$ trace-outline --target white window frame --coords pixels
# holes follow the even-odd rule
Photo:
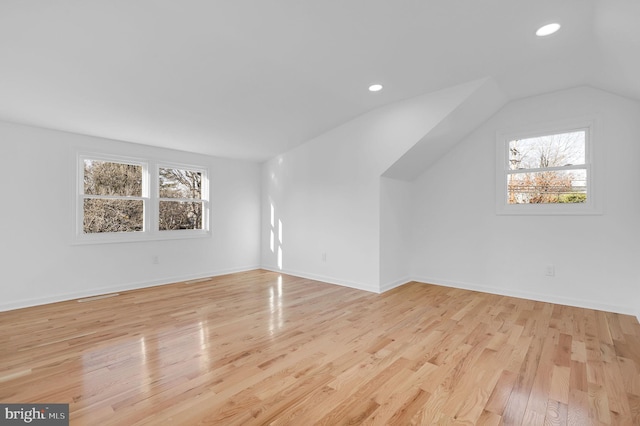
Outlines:
[[[162,162],[156,164],[154,176],[155,182],[155,194],[156,202],[154,203],[155,209],[154,216],[152,222],[156,231],[162,234],[169,234],[173,233],[176,235],[187,234],[185,235],[198,234],[208,234],[209,226],[209,187],[208,170],[200,166],[196,166],[187,164]],[[159,230],[159,201],[195,201],[198,199],[179,199],[175,198],[169,199],[160,198],[159,171],[160,168],[176,169],[187,170],[201,173],[201,198],[198,200],[202,202],[202,229],[186,230]]]
[[[209,174],[208,168],[200,165],[169,162],[148,158],[131,157],[109,154],[78,151],[76,155],[75,186],[75,212],[73,219],[73,244],[90,244],[113,243],[211,237],[210,227]],[[84,159],[139,165],[143,167],[142,187],[143,185],[142,197],[127,197],[131,199],[142,199],[144,204],[144,218],[143,231],[129,232],[95,233],[86,234],[83,227],[84,215],[84,199],[91,198],[84,194]],[[159,230],[159,180],[158,171],[160,167],[192,170],[202,173],[202,187],[201,200],[203,204],[203,228],[190,230]]]
[[[587,215],[602,214],[602,182],[600,173],[596,166],[602,163],[596,139],[597,118],[593,117],[586,117],[532,125],[518,130],[498,131],[496,141],[496,214],[501,215]],[[581,166],[553,167],[554,170],[586,169],[587,177],[587,200],[583,203],[552,203],[530,204],[508,204],[508,176],[512,171],[509,167],[509,142],[514,140],[531,138],[556,134],[568,133],[574,131],[585,131],[585,165]]]

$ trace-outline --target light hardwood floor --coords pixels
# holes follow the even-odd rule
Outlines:
[[[635,317],[416,283],[411,283],[379,295],[265,271],[252,271],[189,284],[183,283],[126,292],[117,297],[82,303],[72,301],[0,313],[0,402],[70,403],[71,425],[319,424],[442,425],[450,424],[561,425],[640,425],[640,326]]]

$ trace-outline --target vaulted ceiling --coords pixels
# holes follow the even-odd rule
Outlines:
[[[633,0],[540,0],[524,2],[509,0],[315,0],[95,0],[1,0],[0,5],[0,119],[61,130],[213,155],[262,161],[275,156],[372,109],[399,100],[490,76],[509,100],[579,85],[590,85],[640,100],[640,2]],[[559,33],[543,38],[535,37],[535,29],[552,21],[563,25]],[[371,94],[366,88],[373,83],[384,84],[384,90]]]

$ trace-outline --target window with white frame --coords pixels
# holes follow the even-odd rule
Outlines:
[[[78,154],[78,183],[76,225],[76,242],[108,242],[191,237],[208,235],[208,178],[206,168],[186,165],[157,163],[152,160],[93,154]]]
[[[593,181],[593,172],[592,125],[586,122],[579,126],[561,125],[546,131],[542,130],[518,134],[499,134],[497,145],[498,151],[497,186],[498,194],[497,201],[498,213],[511,214],[565,214],[596,213],[595,193]]]
[[[146,192],[146,171],[147,167],[146,163],[127,160],[115,161],[96,158],[82,158],[82,191],[80,195],[82,212],[82,233],[87,234],[132,232],[140,232],[145,230],[145,206],[148,200]]]
[[[170,167],[158,167],[159,205],[159,231],[190,229],[203,229],[205,225],[206,200],[203,196],[203,179],[204,171],[191,169]]]

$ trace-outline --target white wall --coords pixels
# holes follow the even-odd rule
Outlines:
[[[445,90],[405,100],[371,111],[263,164],[262,264],[265,268],[372,291],[380,291],[380,176],[408,150],[480,86],[483,82],[473,82]],[[278,241],[279,223],[282,223],[283,242]],[[275,213],[274,224],[272,228],[270,214],[271,204]],[[274,247],[270,245],[272,231],[276,237]],[[281,265],[278,261],[279,249],[282,253]]]
[[[410,249],[409,244],[411,232],[411,196],[412,184],[405,181],[382,177],[380,189],[380,277],[381,292],[387,290],[410,281]]]
[[[326,149],[320,144],[306,146],[265,163],[263,167],[263,180],[262,263],[265,268],[372,291],[378,291],[378,269],[379,179],[372,179],[371,166],[357,162],[358,153],[356,148],[348,145],[340,148],[339,143],[333,143]],[[275,243],[272,251],[270,244],[270,232],[274,233]],[[274,209],[274,227],[271,227],[271,204]],[[282,254],[281,263],[277,262],[279,249]],[[282,243],[278,240],[282,223]]]
[[[230,160],[80,135],[0,122],[0,155],[4,180],[0,213],[1,290],[0,310],[10,309],[61,300],[256,268],[260,263],[260,164]],[[85,245],[72,245],[72,230],[74,207],[75,158],[77,149],[209,166],[211,187],[212,237],[191,239]],[[152,255],[159,255],[159,265],[152,264]]]
[[[521,297],[640,315],[640,271],[637,264],[640,259],[640,168],[637,164],[640,157],[640,103],[591,88],[577,88],[571,90],[520,100],[509,104],[460,143],[415,182],[413,188],[412,251],[411,271],[414,278],[422,281]],[[495,214],[495,165],[496,135],[499,130],[595,114],[599,120],[595,143],[600,144],[604,155],[598,159],[604,191],[604,214],[593,216],[500,216]],[[556,277],[545,277],[545,266],[555,264]]]

